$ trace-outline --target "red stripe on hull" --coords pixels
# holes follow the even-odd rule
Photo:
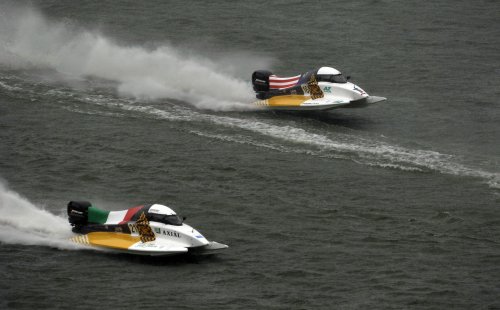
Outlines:
[[[276,85],[270,84],[270,88],[272,89],[276,89],[287,88],[292,87],[296,85],[296,83],[290,83],[288,84],[282,84]]]
[[[133,216],[134,215],[145,206],[138,206],[128,209],[128,210],[124,218],[119,224],[124,224],[128,222]]]
[[[295,82],[299,80],[300,76],[296,77],[286,78],[279,78],[271,76],[269,78],[270,83],[276,82],[277,83]]]
[[[295,86],[298,82],[300,78],[300,75],[292,77],[278,77],[273,75],[269,77],[269,85],[271,89],[280,89],[287,88]]]

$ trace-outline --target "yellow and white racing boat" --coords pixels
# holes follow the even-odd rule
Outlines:
[[[179,217],[171,208],[158,204],[140,206],[120,211],[107,211],[94,207],[88,202],[69,201],[67,208],[69,221],[73,227],[72,231],[78,235],[71,238],[73,242],[112,251],[143,255],[160,256],[188,253],[201,254],[211,254],[229,247],[226,245],[208,240],[195,229],[183,222],[184,218]]]
[[[254,104],[261,107],[276,110],[295,110],[299,111],[308,110],[327,110],[337,108],[360,108],[378,102],[386,100],[386,97],[371,96],[358,86],[348,81],[351,77],[346,77],[339,71],[330,67],[322,67],[318,69],[309,71],[303,74],[290,77],[280,77],[273,75],[270,71],[262,70],[255,71],[252,75],[252,84],[258,100]]]

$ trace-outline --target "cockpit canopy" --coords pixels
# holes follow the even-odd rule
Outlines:
[[[347,83],[347,79],[341,72],[334,68],[330,67],[322,67],[320,68],[319,68],[316,74],[316,78],[318,82],[343,83]]]
[[[181,226],[183,222],[183,219],[177,215],[171,215],[153,214],[149,213],[147,217],[149,221],[152,221],[161,223],[169,225]]]
[[[158,204],[154,204],[149,208],[147,216],[148,220],[170,225],[181,226],[184,220],[176,214],[173,210],[166,206]]]
[[[347,83],[347,79],[344,75],[340,74],[338,75],[317,75],[317,81],[320,82],[341,83]]]

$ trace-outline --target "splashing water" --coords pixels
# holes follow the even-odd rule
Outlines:
[[[232,71],[226,63],[218,63],[202,56],[187,55],[181,50],[165,44],[152,50],[137,46],[122,46],[96,32],[78,29],[67,24],[50,22],[34,9],[14,8],[0,4],[0,65],[16,68],[48,68],[71,77],[86,78],[90,76],[117,82],[117,90],[120,95],[145,100],[149,99],[170,98],[188,102],[199,108],[215,110],[225,110],[248,109],[253,98],[253,93],[249,82],[232,76],[227,71]],[[233,61],[243,66],[251,60],[253,66],[263,67],[268,65],[265,60],[242,55],[230,57]]]
[[[74,249],[79,247],[68,240],[72,235],[68,221],[36,206],[17,193],[9,189],[4,185],[0,183],[0,242],[10,244],[37,245],[43,245],[50,246],[62,249]]]

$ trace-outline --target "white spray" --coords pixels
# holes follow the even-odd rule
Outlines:
[[[234,72],[235,65],[229,66],[225,63],[218,63],[202,56],[193,56],[171,46],[165,45],[152,49],[134,46],[122,46],[98,33],[79,29],[64,23],[52,23],[33,9],[0,7],[4,13],[0,13],[0,65],[17,68],[22,67],[49,68],[68,76],[83,78],[91,76],[116,81],[118,93],[123,96],[129,96],[140,99],[149,99],[170,98],[188,102],[199,108],[218,110],[230,110],[248,108],[253,96],[250,83],[246,80],[231,76],[229,72]],[[236,62],[242,62],[241,66],[246,67],[249,61],[255,62],[255,67],[265,67],[268,61],[243,55],[230,57]]]
[[[0,182],[0,243],[31,245],[42,245],[51,246],[64,249],[74,249],[79,247],[68,240],[72,235],[68,221],[36,206],[17,193],[9,189]]]

